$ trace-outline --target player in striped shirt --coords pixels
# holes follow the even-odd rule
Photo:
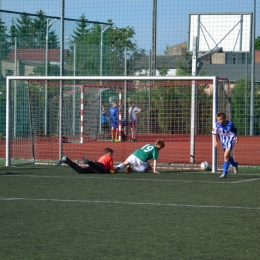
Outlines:
[[[233,167],[234,171],[234,175],[238,173],[238,163],[234,161],[233,157],[232,156],[232,152],[235,143],[238,143],[237,134],[237,130],[232,122],[227,120],[226,118],[226,114],[222,112],[219,112],[216,117],[217,120],[212,130],[212,134],[214,135],[214,144],[216,148],[220,142],[224,151],[224,157],[223,172],[220,178],[226,178],[229,165],[229,162]]]

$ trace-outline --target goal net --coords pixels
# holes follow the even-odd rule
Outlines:
[[[7,77],[7,86],[6,166],[25,163],[57,163],[63,154],[79,162],[83,156],[96,160],[98,156],[102,154],[105,147],[111,147],[114,151],[114,162],[121,162],[136,149],[148,143],[153,143],[158,139],[163,139],[167,145],[160,153],[159,164],[177,167],[183,165],[195,166],[206,160],[215,165],[216,152],[213,148],[211,130],[217,111],[224,111],[231,119],[231,112],[228,80],[215,77]],[[118,142],[111,142],[111,129],[109,109],[114,101],[118,103]],[[135,102],[135,106],[142,110],[137,116],[137,124],[133,131],[130,124],[129,109],[131,102]],[[107,110],[108,124],[105,129],[101,123],[101,109],[104,104]],[[135,140],[132,142],[132,132]]]

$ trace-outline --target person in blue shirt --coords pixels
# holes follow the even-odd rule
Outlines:
[[[102,108],[100,112],[101,114],[101,129],[103,134],[103,138],[104,140],[106,135],[106,138],[109,138],[109,130],[108,117],[109,119],[107,108],[106,110],[106,105],[102,105]]]
[[[222,112],[218,112],[216,118],[217,120],[214,126],[213,125],[212,133],[214,136],[214,144],[216,148],[219,144],[221,144],[224,152],[224,157],[223,172],[221,176],[219,177],[222,179],[227,177],[227,173],[229,165],[229,163],[233,166],[234,174],[238,174],[238,162],[234,161],[232,154],[233,149],[234,145],[238,143],[237,134],[237,130],[232,122],[227,120],[226,118],[226,114]]]
[[[118,127],[118,110],[117,108],[118,104],[117,102],[113,102],[113,104],[110,108],[110,112],[111,128],[111,138],[112,142],[117,141],[118,139],[118,132],[119,134]]]

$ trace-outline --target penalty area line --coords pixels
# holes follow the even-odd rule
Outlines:
[[[137,181],[164,182],[171,183],[169,182],[175,183],[173,182],[186,183],[208,183],[213,184],[215,183],[232,184],[232,182],[228,182],[220,181],[217,178],[216,181],[209,181],[197,180],[169,179],[159,179],[139,178],[132,178],[134,179],[123,177],[112,177],[96,176],[89,176],[89,174],[84,175],[86,176],[80,175],[82,176],[48,176],[40,175],[42,176],[36,175],[1,175],[0,177],[9,177],[13,178],[18,177],[39,178],[50,178],[71,179],[90,180],[88,179],[97,180],[102,180],[121,181]]]
[[[97,179],[101,180],[122,181],[141,181],[162,182],[170,182],[175,183],[173,182],[186,183],[200,183],[221,184],[235,184],[239,183],[256,181],[260,180],[260,178],[247,179],[241,180],[235,180],[230,178],[230,181],[223,180],[219,180],[217,177],[215,181],[205,180],[198,180],[192,179],[194,180],[174,179],[158,179],[140,178],[136,178],[116,177],[105,177],[104,175],[90,176],[89,174],[77,176],[78,175],[70,176],[66,176],[58,175],[54,176],[42,175],[20,175],[16,174],[18,175],[0,175],[0,178],[9,177],[13,178],[17,177],[34,178],[42,178],[71,179],[75,179],[86,180],[90,179],[94,180]]]
[[[61,199],[37,199],[25,198],[21,198],[9,197],[11,198],[5,197],[0,197],[0,201],[29,201],[58,202],[80,203],[93,203],[114,204],[134,205],[149,206],[155,206],[176,207],[182,207],[199,208],[203,208],[224,209],[232,209],[253,210],[260,210],[260,207],[253,207],[233,206],[227,206],[207,205],[196,205],[186,204],[164,203],[144,202],[127,202],[113,201],[85,200],[81,200]]]

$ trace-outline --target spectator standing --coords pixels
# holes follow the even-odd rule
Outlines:
[[[102,108],[100,114],[101,112],[101,130],[103,134],[103,139],[108,138],[109,138],[109,130],[108,117],[109,119],[107,108],[106,110],[106,105],[102,105]]]
[[[111,126],[111,138],[112,142],[117,141],[118,141],[118,133],[119,135],[118,126],[118,104],[117,102],[113,102],[113,104],[110,108],[110,112]]]
[[[131,141],[138,141],[136,140],[137,128],[137,114],[143,111],[139,108],[135,106],[135,101],[134,103],[132,100],[131,105],[129,108],[129,120],[131,131]]]

